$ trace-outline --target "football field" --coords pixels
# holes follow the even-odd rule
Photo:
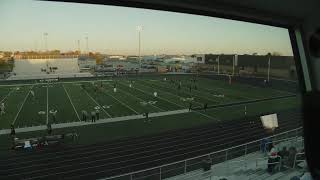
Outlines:
[[[99,80],[79,81],[37,82],[37,83],[5,85],[0,85],[0,100],[4,105],[4,109],[5,113],[0,116],[0,129],[9,129],[11,124],[16,127],[27,127],[45,125],[48,123],[56,124],[81,121],[83,116],[82,112],[86,111],[89,115],[88,119],[91,120],[90,113],[98,109],[99,113],[100,119],[110,119],[118,117],[141,115],[145,113],[163,113],[156,118],[170,118],[171,116],[182,117],[196,125],[199,117],[211,120],[222,120],[236,118],[246,115],[253,115],[296,107],[299,103],[298,98],[291,93],[265,87],[259,87],[233,82],[230,85],[228,81],[220,80],[213,80],[205,78],[197,78],[194,80],[192,76],[151,76],[153,77],[127,78],[108,78]],[[205,104],[209,105],[207,111],[202,110]],[[179,110],[186,110],[184,114],[174,112]],[[52,111],[57,111],[55,120],[54,120]],[[270,98],[285,97],[281,99],[272,99]],[[187,112],[191,105],[192,111]],[[163,112],[173,112],[169,115]],[[221,106],[227,104],[229,106]]]

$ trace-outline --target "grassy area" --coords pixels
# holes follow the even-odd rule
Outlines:
[[[52,122],[52,115],[46,113],[54,109],[58,111],[56,121],[59,123],[78,121],[82,118],[82,111],[85,110],[89,113],[100,106],[100,118],[106,118],[135,115],[147,112],[163,112],[188,108],[190,102],[185,100],[187,98],[194,98],[193,107],[201,107],[207,102],[209,106],[228,103],[238,102],[289,95],[291,93],[268,88],[261,88],[235,82],[230,85],[227,81],[212,80],[204,78],[198,78],[196,83],[190,82],[190,76],[171,76],[171,79],[180,80],[182,85],[180,91],[177,87],[179,82],[173,83],[169,80],[163,82],[163,76],[149,76],[151,77],[133,78],[116,78],[109,81],[76,82],[60,82],[52,84],[39,84],[19,86],[0,86],[0,99],[5,103],[6,113],[0,117],[0,128],[8,129],[11,123],[19,127],[39,125],[44,125],[48,122]],[[152,123],[145,123],[143,119],[138,119],[126,121],[101,124],[94,124],[85,126],[55,129],[53,133],[66,133],[76,130],[80,135],[79,143],[86,144],[126,137],[137,136],[162,132],[169,130],[192,127],[214,122],[218,119],[223,120],[230,120],[244,117],[245,105],[247,110],[247,116],[251,116],[294,108],[300,107],[300,100],[298,96],[286,98],[270,100],[238,105],[208,109],[206,112],[202,111],[156,117],[150,118]],[[19,138],[44,135],[47,131],[35,131],[26,133],[18,133]],[[1,135],[0,140],[4,146],[9,145],[9,135]],[[154,97],[153,92],[158,92],[158,97]],[[30,92],[31,88],[35,95],[34,98]],[[112,91],[115,85],[117,89],[117,92]],[[46,114],[39,114],[40,110]],[[131,89],[129,86],[130,82],[132,85]]]
[[[27,85],[19,86],[0,86],[0,98],[5,104],[6,110],[6,114],[1,117],[0,128],[8,128],[11,123],[20,127],[42,125],[52,121],[52,117],[51,110],[58,110],[57,115],[56,122],[60,123],[78,121],[82,118],[83,109],[89,113],[100,107],[100,118],[106,118],[124,116],[156,112],[170,111],[188,108],[189,104],[188,98],[193,98],[192,107],[202,107],[206,103],[210,106],[214,105],[275,97],[289,95],[287,92],[266,88],[256,87],[235,82],[230,85],[228,82],[203,78],[197,78],[196,82],[191,81],[191,76],[172,76],[166,81],[162,80],[164,76],[151,76],[147,78],[116,78],[109,81],[105,81],[101,82],[97,81],[75,82],[60,82],[52,84],[39,84]],[[29,92],[30,88],[35,93],[34,97]],[[157,92],[158,97],[154,97],[154,92]],[[114,93],[114,85],[118,90]],[[181,89],[177,88],[181,82]],[[132,85],[131,89],[128,84]],[[172,78],[175,82],[171,82]]]

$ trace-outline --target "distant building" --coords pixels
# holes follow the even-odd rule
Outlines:
[[[158,59],[158,56],[156,55],[147,55],[149,56],[144,56],[143,55],[142,60],[147,61],[154,61]]]
[[[179,63],[189,63],[204,64],[205,62],[205,55],[203,54],[194,54],[196,55],[187,56],[183,56],[173,57],[165,59],[164,58],[164,62],[169,63],[174,63],[172,62]]]
[[[108,60],[113,61],[122,60],[126,60],[126,57],[118,55],[113,55],[115,56],[110,56],[109,55]]]
[[[139,61],[139,57],[137,56],[127,56],[126,60],[127,59],[129,61]]]
[[[127,61],[123,60],[125,61],[113,60],[109,60],[104,62],[102,70],[103,69],[104,69],[108,71],[115,71],[119,70],[124,71],[133,71],[138,68],[139,68],[139,63],[135,62]]]
[[[204,64],[205,62],[205,54],[197,54],[190,56],[196,60],[192,61],[195,63]]]
[[[90,69],[94,69],[96,66],[96,59],[91,58],[86,56],[80,56],[78,59],[78,63],[80,70],[81,71]]]

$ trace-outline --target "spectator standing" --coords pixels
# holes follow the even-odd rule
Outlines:
[[[100,113],[99,109],[96,109],[96,116],[97,118],[95,119],[99,120],[100,118],[99,113],[100,115]]]
[[[87,119],[87,115],[88,115],[87,111],[83,110],[82,111],[82,121],[86,121]]]
[[[93,111],[91,113],[91,121],[94,122],[96,121],[96,113],[97,112]]]
[[[10,127],[11,129],[11,134],[10,132],[11,136],[15,136],[16,132],[15,134],[15,129],[13,124],[12,123]]]
[[[204,111],[206,112],[208,105],[208,103],[205,103],[204,106]]]
[[[189,113],[191,111],[192,107],[192,103],[190,101],[189,106]]]
[[[48,121],[47,127],[47,131],[50,136],[52,132],[52,127],[50,123]]]

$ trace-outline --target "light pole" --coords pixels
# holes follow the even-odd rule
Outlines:
[[[77,40],[78,50],[79,55],[80,53],[80,40]]]
[[[234,76],[235,64],[235,54],[233,57],[233,63],[232,76]]]
[[[139,37],[139,71],[141,71],[141,36],[142,26],[137,26],[137,29]]]
[[[219,54],[217,58],[218,66],[218,76],[220,73],[220,68],[219,63],[220,59],[220,55]]]
[[[89,52],[88,41],[88,35],[87,33],[85,38],[86,40],[86,50],[89,56]]]
[[[269,55],[268,58],[268,77],[267,78],[269,83],[270,77],[270,69],[271,59],[271,55]]]
[[[44,35],[45,47],[45,51],[48,51],[47,40],[48,33],[45,32],[43,35]]]

